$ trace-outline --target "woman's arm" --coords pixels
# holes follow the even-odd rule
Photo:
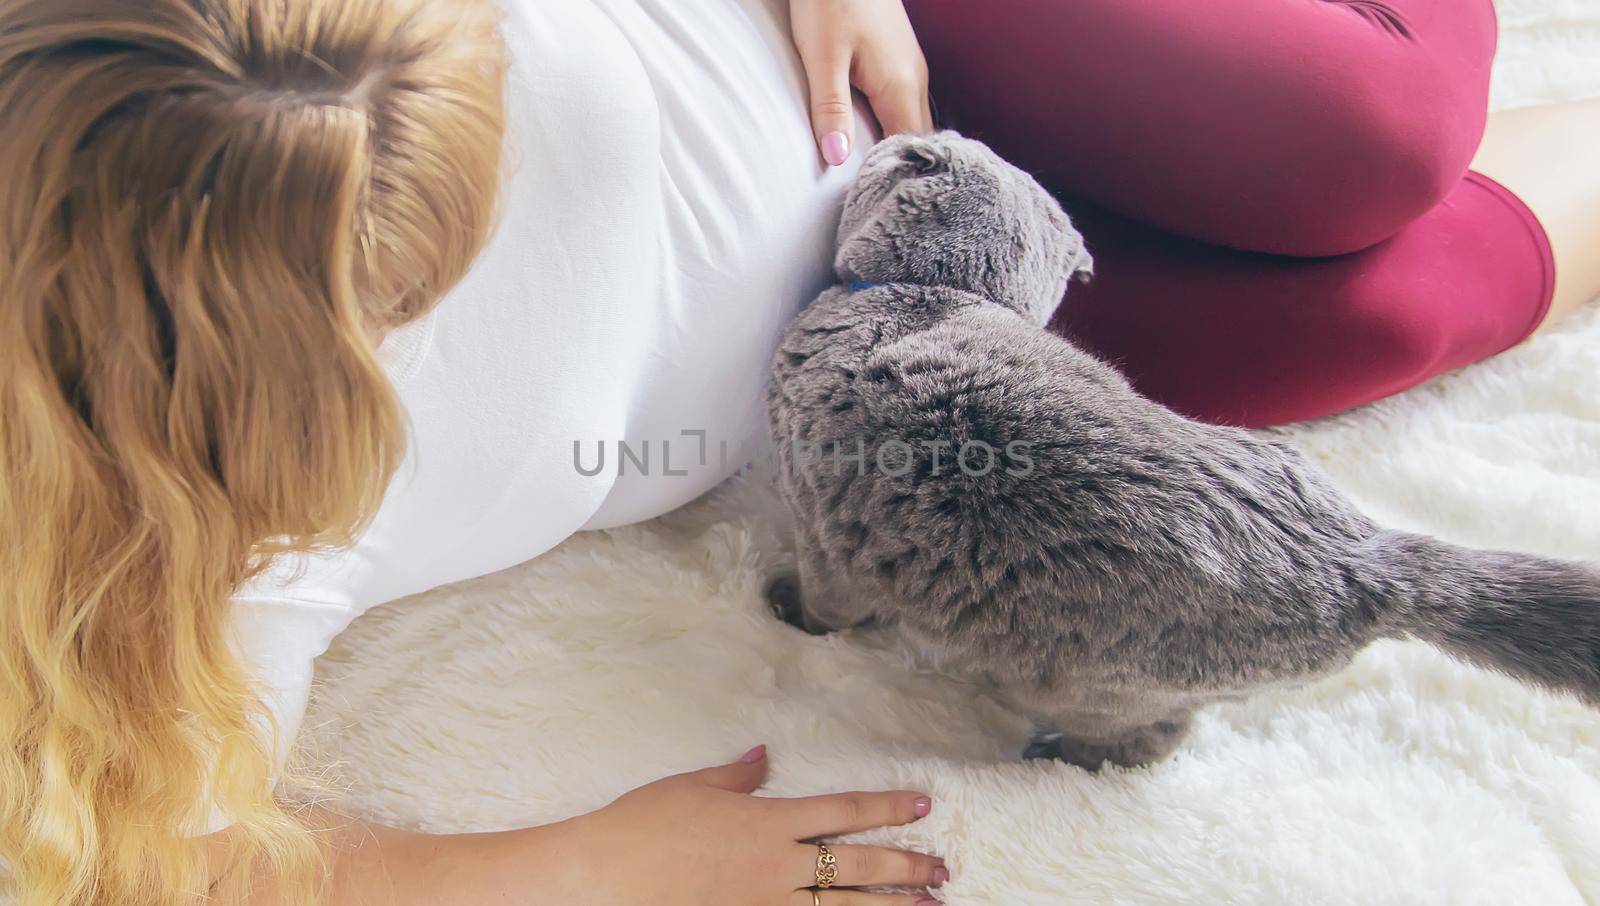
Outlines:
[[[582,853],[575,851],[575,821],[507,832],[452,835],[420,835],[323,812],[316,819],[326,822],[332,842],[329,906],[371,906],[377,904],[412,906],[481,903],[530,904],[581,902],[573,893],[584,888]],[[267,906],[273,901],[266,888],[248,906]]]
[[[758,747],[737,762],[661,780],[635,790],[596,812],[556,824],[508,832],[438,836],[410,833],[320,812],[316,817],[332,838],[331,906],[479,906],[484,903],[511,906],[582,903],[594,906],[697,906],[709,902],[754,906],[811,906],[818,847],[802,841],[910,823],[929,813],[930,798],[914,792],[849,793],[792,800],[753,797],[768,771],[764,747]],[[915,906],[936,902],[924,895],[875,895],[848,889],[863,886],[937,887],[950,877],[941,858],[871,846],[833,845],[839,876],[834,891],[821,895],[824,906]],[[244,906],[276,904],[269,883]]]
[[[932,130],[926,62],[901,0],[791,0],[790,13],[793,37],[808,76],[812,120],[818,145],[829,165],[839,166],[849,157],[853,125],[851,86],[861,89],[885,134]]]

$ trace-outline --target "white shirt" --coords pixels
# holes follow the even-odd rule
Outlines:
[[[500,226],[466,278],[429,316],[386,339],[381,353],[411,422],[408,454],[369,529],[349,551],[284,558],[235,597],[236,631],[278,723],[280,758],[299,729],[315,659],[359,613],[371,606],[528,561],[580,529],[609,527],[658,516],[705,492],[741,464],[763,430],[767,364],[787,320],[828,283],[838,212],[855,165],[828,171],[819,160],[806,111],[804,74],[790,40],[786,0],[505,0],[510,51],[508,155]],[[619,439],[633,454],[619,478]],[[856,145],[872,141],[863,124]]]

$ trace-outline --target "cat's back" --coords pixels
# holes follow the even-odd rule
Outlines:
[[[774,440],[782,453],[794,453],[794,448],[854,451],[858,443],[871,446],[896,425],[898,387],[883,380],[901,371],[890,364],[919,348],[918,335],[989,307],[972,294],[950,289],[899,284],[864,287],[836,287],[823,293],[790,324],[774,357],[769,392],[769,408]]]
[[[909,592],[927,592],[947,581],[951,592],[981,586],[993,573],[1014,575],[1032,562],[1043,568],[1048,539],[1095,533],[1096,514],[1076,510],[1117,477],[1118,464],[1155,471],[1179,457],[1152,451],[1182,445],[1181,439],[1161,439],[1169,419],[1138,397],[1114,370],[1010,311],[965,293],[915,288],[894,295],[878,291],[826,297],[796,322],[775,360],[772,409],[784,489],[797,516],[840,568],[906,583]],[[1102,512],[1098,519],[1132,517]]]
[[[827,373],[810,405],[795,413],[808,425],[806,455],[791,455],[791,503],[835,571],[895,598],[901,620],[948,645],[1008,653],[1039,665],[1070,651],[1106,653],[1120,646],[1149,647],[1152,658],[1173,625],[1187,626],[1199,642],[1218,631],[1244,631],[1260,622],[1249,601],[1330,599],[1337,594],[1339,551],[1369,527],[1291,451],[1240,432],[1190,422],[1138,395],[1112,368],[996,305],[955,308],[912,329],[867,331],[875,339],[831,361],[814,352],[807,364]]]

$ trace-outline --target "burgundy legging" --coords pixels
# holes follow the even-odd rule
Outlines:
[[[1144,393],[1198,419],[1257,426],[1322,416],[1381,398],[1521,342],[1540,321],[1553,293],[1553,265],[1547,238],[1534,216],[1514,195],[1467,167],[1482,135],[1497,24],[1490,0],[908,0],[907,5],[929,61],[936,105],[943,123],[986,141],[1061,194],[1098,259],[1095,284],[1071,293],[1051,325],[1121,367]]]

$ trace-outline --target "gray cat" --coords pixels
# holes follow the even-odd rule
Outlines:
[[[1174,752],[1201,706],[1334,673],[1370,642],[1385,637],[1421,638],[1474,663],[1600,704],[1600,569],[1529,556],[1472,550],[1374,525],[1294,450],[1236,429],[1197,424],[1139,396],[1113,368],[1041,329],[1074,275],[1087,275],[1092,262],[1070,220],[1042,187],[977,142],[949,133],[886,140],[870,153],[844,213],[835,268],[842,284],[823,293],[792,323],[775,358],[769,402],[781,490],[796,520],[799,574],[774,581],[770,597],[786,619],[817,633],[873,621],[898,627],[951,672],[984,681],[1041,728],[1026,755],[1060,758],[1088,768],[1156,762]]]

